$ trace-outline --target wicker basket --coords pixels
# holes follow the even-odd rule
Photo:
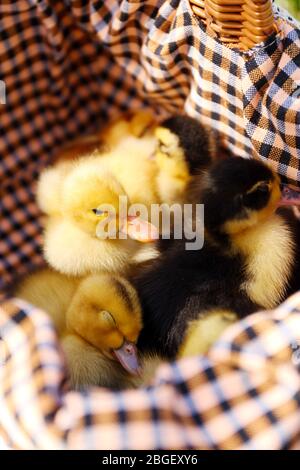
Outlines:
[[[193,12],[203,20],[211,32],[219,37],[222,42],[227,43],[229,47],[234,47],[246,50],[267,39],[270,35],[276,31],[276,25],[274,19],[271,0],[190,0]]]

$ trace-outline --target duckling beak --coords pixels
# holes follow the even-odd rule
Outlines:
[[[139,217],[135,216],[128,216],[126,220],[125,220],[120,228],[120,232],[127,234],[131,238],[138,241],[145,243],[150,242],[159,238],[159,232],[156,226],[145,220]]]
[[[138,358],[137,353],[137,349],[134,343],[125,341],[122,346],[122,347],[116,350],[113,350],[113,354],[115,358],[119,361],[126,371],[133,375],[140,375],[141,371],[141,367]]]
[[[300,204],[300,193],[286,186],[282,185],[281,190],[282,190],[281,195],[281,199],[279,200],[278,207],[287,206],[292,206],[294,205],[299,206]]]

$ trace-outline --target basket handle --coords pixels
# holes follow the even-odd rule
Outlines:
[[[277,31],[276,25],[272,9],[272,4],[271,0],[189,0],[194,14],[200,18],[211,32],[230,47],[239,48],[243,50],[249,49],[265,40],[272,34]]]

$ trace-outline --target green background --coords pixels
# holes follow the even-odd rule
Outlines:
[[[276,3],[283,7],[290,12],[293,16],[299,20],[300,20],[300,0],[276,0]]]

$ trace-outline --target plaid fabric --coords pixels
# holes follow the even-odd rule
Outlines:
[[[255,314],[229,328],[210,351],[207,357],[192,358],[161,366],[152,386],[145,389],[117,392],[96,388],[83,393],[68,391],[63,360],[52,326],[45,314],[20,301],[4,304],[0,311],[0,326],[4,343],[2,350],[2,360],[4,365],[0,370],[0,444],[19,449],[51,448],[83,449],[300,449],[300,294],[297,294],[275,311]]]
[[[0,77],[6,84],[6,104],[0,104],[1,115],[0,166],[1,195],[0,260],[0,291],[19,273],[25,272],[33,266],[42,263],[40,215],[35,203],[34,186],[38,174],[64,144],[86,132],[92,132],[110,117],[115,117],[123,111],[137,109],[143,105],[150,105],[157,110],[171,113],[185,111],[224,134],[225,141],[232,152],[245,157],[253,156],[268,159],[289,183],[299,186],[300,112],[300,44],[299,31],[291,19],[278,19],[278,34],[247,53],[232,50],[207,34],[203,25],[193,14],[188,0],[106,1],[65,0],[58,2],[30,0],[2,0],[0,6]]]
[[[49,0],[0,0],[0,79],[6,83],[6,104],[0,104],[0,291],[4,294],[15,277],[43,263],[41,252],[41,216],[36,205],[34,193],[37,176],[60,148],[74,138],[96,130],[102,122],[125,111],[150,106],[160,112],[186,112],[224,134],[225,141],[232,152],[245,157],[259,157],[270,161],[288,184],[299,186],[300,34],[294,21],[274,6],[279,33],[247,53],[230,49],[208,34],[200,20],[193,15],[188,0],[80,0],[53,2]],[[22,448],[37,447],[159,447],[291,447],[299,445],[299,398],[296,389],[297,376],[288,356],[288,343],[299,322],[299,313],[295,311],[278,323],[261,314],[255,330],[247,329],[246,323],[236,326],[236,340],[213,350],[209,360],[197,359],[164,368],[154,389],[116,394],[100,390],[81,395],[65,392],[62,359],[58,351],[54,334],[43,314],[11,299],[0,312],[9,355],[1,370],[2,380],[1,433],[4,445]],[[278,340],[273,349],[271,344],[264,344],[269,326]],[[254,366],[251,349],[240,350],[253,345],[253,354],[261,369]],[[290,308],[288,303],[280,312]]]

